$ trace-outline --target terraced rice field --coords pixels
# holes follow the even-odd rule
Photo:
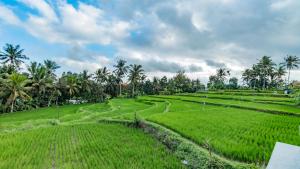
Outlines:
[[[300,145],[300,139],[299,130],[300,118],[281,115],[276,115],[249,110],[227,107],[206,105],[176,100],[168,100],[172,104],[168,113],[156,114],[147,118],[147,119],[168,127],[180,133],[184,136],[193,140],[201,145],[208,141],[212,145],[213,151],[228,158],[248,162],[258,162],[263,163],[268,161],[276,141],[279,141],[296,145]]]
[[[57,126],[7,134],[0,134],[0,169],[26,168],[35,169],[46,168],[98,168],[105,169],[116,168],[120,169],[139,168],[183,168],[182,164],[177,158],[167,151],[165,147],[157,141],[134,128],[130,128],[115,124],[83,124],[79,125]]]
[[[154,157],[145,156],[145,160],[142,164],[138,162],[134,163],[133,168],[143,168],[147,165],[153,164],[154,168],[169,167],[164,161],[174,164],[174,167],[182,167],[179,160],[175,158],[165,149],[160,144],[155,142],[150,136],[144,135],[134,129],[113,125],[101,124],[99,130],[94,124],[89,126],[85,123],[95,123],[102,119],[121,119],[132,120],[136,117],[160,124],[175,131],[196,143],[200,146],[207,147],[207,142],[211,147],[213,152],[231,160],[253,163],[267,164],[274,146],[277,141],[300,146],[300,108],[293,104],[293,99],[281,94],[275,96],[271,93],[263,93],[255,94],[247,93],[237,94],[240,92],[227,92],[220,94],[216,92],[209,93],[183,94],[172,96],[143,96],[136,99],[114,99],[102,104],[73,105],[56,108],[47,108],[24,112],[20,112],[0,116],[0,131],[1,135],[0,146],[5,151],[4,145],[16,146],[16,148],[8,148],[14,151],[5,153],[0,159],[13,160],[20,158],[28,161],[27,157],[13,155],[20,148],[25,151],[29,147],[33,147],[31,143],[22,144],[21,140],[33,137],[47,137],[48,143],[38,142],[34,145],[48,152],[54,141],[62,142],[72,140],[72,132],[78,133],[83,136],[79,142],[83,145],[90,143],[97,144],[96,150],[102,152],[101,145],[111,138],[115,140],[113,144],[123,148],[124,138],[130,135],[130,139],[139,139],[143,137],[140,142],[135,140],[136,144],[146,143],[145,147],[140,147],[131,151],[129,156],[125,147],[124,154],[120,153],[113,157],[116,150],[112,147],[106,156],[100,157],[103,159],[119,157],[120,162],[105,163],[106,168],[112,168],[116,166],[130,166],[125,160],[135,159],[134,154],[149,154],[152,148],[156,146],[160,149]],[[64,150],[53,157],[58,165],[70,167],[80,161],[85,165],[94,167],[95,164],[101,163],[101,159],[96,158],[97,154],[91,156],[92,162],[85,158],[94,152],[87,148],[86,152],[80,152],[79,157],[68,157],[72,155],[60,155]],[[42,158],[36,162],[21,162],[11,168],[15,168],[24,163],[29,166],[52,166],[53,162],[46,163]],[[59,138],[46,133],[58,133]],[[70,147],[66,150],[76,154]],[[17,140],[10,144],[6,140]],[[123,130],[130,134],[121,135]],[[165,154],[167,159],[160,159]],[[148,138],[153,141],[147,143]],[[91,137],[96,140],[90,141]],[[68,133],[65,137],[63,133]],[[97,133],[107,133],[102,135]]]

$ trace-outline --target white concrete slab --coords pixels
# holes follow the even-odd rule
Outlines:
[[[300,169],[300,147],[288,144],[277,142],[275,146],[268,164],[267,169]]]

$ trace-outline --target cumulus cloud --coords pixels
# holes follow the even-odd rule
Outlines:
[[[21,22],[17,16],[16,16],[12,10],[5,6],[1,6],[1,3],[0,6],[0,19],[1,19],[7,23],[9,24],[16,25],[20,25],[21,23]]]
[[[87,70],[92,73],[96,70],[104,67],[110,62],[108,58],[104,56],[95,56],[94,55],[93,60],[79,60],[67,57],[56,58],[56,60],[58,64],[66,66],[66,67],[75,72],[80,72],[84,70]]]
[[[300,0],[273,0],[269,1],[253,0],[238,1],[234,0],[202,0],[180,1],[176,0],[164,1],[119,0],[113,1],[100,0],[89,3],[78,2],[78,6],[62,1],[55,2],[40,0],[33,1],[23,0],[23,4],[35,11],[25,11],[27,18],[23,19],[18,18],[11,8],[4,5],[0,6],[1,11],[0,18],[8,23],[22,27],[36,37],[52,43],[63,43],[71,46],[72,50],[67,52],[65,59],[69,59],[68,65],[87,65],[82,67],[97,67],[94,56],[98,56],[98,54],[84,49],[87,44],[113,45],[116,49],[115,53],[106,58],[111,61],[113,56],[120,56],[132,63],[142,64],[151,75],[160,75],[164,73],[171,75],[180,70],[186,70],[191,77],[199,76],[205,78],[214,73],[216,68],[225,66],[231,69],[234,75],[239,76],[242,69],[249,67],[256,62],[258,58],[264,55],[271,55],[276,63],[281,62],[286,54],[300,55],[300,13],[298,9],[300,5]],[[75,46],[83,47],[83,50]]]
[[[131,27],[130,23],[111,16],[107,16],[103,10],[94,6],[79,2],[78,8],[75,8],[74,6],[63,1],[59,1],[54,5],[51,6],[48,2],[41,0],[32,1],[30,0],[21,0],[22,3],[33,10],[38,11],[34,13],[28,12],[28,18],[22,21],[15,15],[13,11],[4,6],[0,6],[1,10],[0,18],[11,24],[17,24],[25,29],[34,36],[45,40],[49,42],[57,43],[78,44],[87,44],[91,43],[108,44],[128,36],[128,31]]]

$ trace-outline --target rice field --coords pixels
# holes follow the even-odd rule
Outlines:
[[[18,112],[0,116],[0,152],[4,152],[0,157],[0,168],[17,168],[22,165],[29,166],[26,168],[50,168],[54,165],[64,168],[73,168],[77,165],[82,165],[81,168],[107,168],[154,168],[182,168],[181,160],[177,159],[161,144],[157,142],[149,136],[136,129],[128,128],[124,126],[107,124],[97,124],[100,119],[121,119],[132,120],[136,117],[162,125],[205,148],[209,144],[214,153],[231,160],[257,164],[262,165],[268,162],[274,146],[277,141],[300,146],[300,108],[294,105],[293,99],[282,94],[266,93],[231,92],[214,92],[191,94],[184,94],[169,96],[142,96],[135,99],[118,98],[110,100],[106,103],[98,104],[69,105],[60,107],[44,108],[31,111]],[[71,142],[77,139],[78,144],[72,145]],[[24,155],[28,151],[32,151],[30,156]],[[51,154],[53,147],[58,150]],[[28,150],[35,146],[35,150]],[[134,149],[128,150],[131,145]],[[17,160],[21,162],[13,164]],[[114,159],[108,162],[107,159]],[[49,161],[45,159],[55,159]],[[128,161],[133,161],[129,165]],[[146,154],[148,156],[140,157]]]
[[[181,162],[165,148],[162,144],[138,130],[139,129],[125,127],[117,124],[82,124],[80,125],[56,126],[6,134],[0,134],[0,169],[26,168],[30,169],[53,168],[98,168],[105,169],[116,168],[120,169],[139,168],[183,168]]]
[[[171,104],[169,111],[166,113],[156,114],[146,119],[161,124],[178,132],[184,136],[202,145],[208,141],[211,144],[213,151],[228,158],[244,162],[265,163],[269,160],[271,154],[274,146],[277,141],[296,145],[300,145],[300,137],[299,132],[300,118],[281,115],[276,115],[249,110],[225,107],[206,105],[176,100],[169,100]]]

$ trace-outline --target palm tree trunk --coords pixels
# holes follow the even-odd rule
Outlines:
[[[290,77],[290,70],[292,69],[289,69],[288,77],[288,81],[287,86],[288,88]]]
[[[14,101],[12,101],[11,108],[11,112],[13,112],[14,108]]]
[[[134,93],[135,85],[133,83],[132,93],[132,97],[134,97]]]
[[[266,78],[264,77],[263,88],[265,91],[266,85]]]
[[[52,99],[52,97],[50,97],[48,103],[48,107],[50,107]]]
[[[120,91],[119,96],[123,95],[122,94],[122,89],[121,91],[122,85],[120,81],[119,86],[119,93]]]

